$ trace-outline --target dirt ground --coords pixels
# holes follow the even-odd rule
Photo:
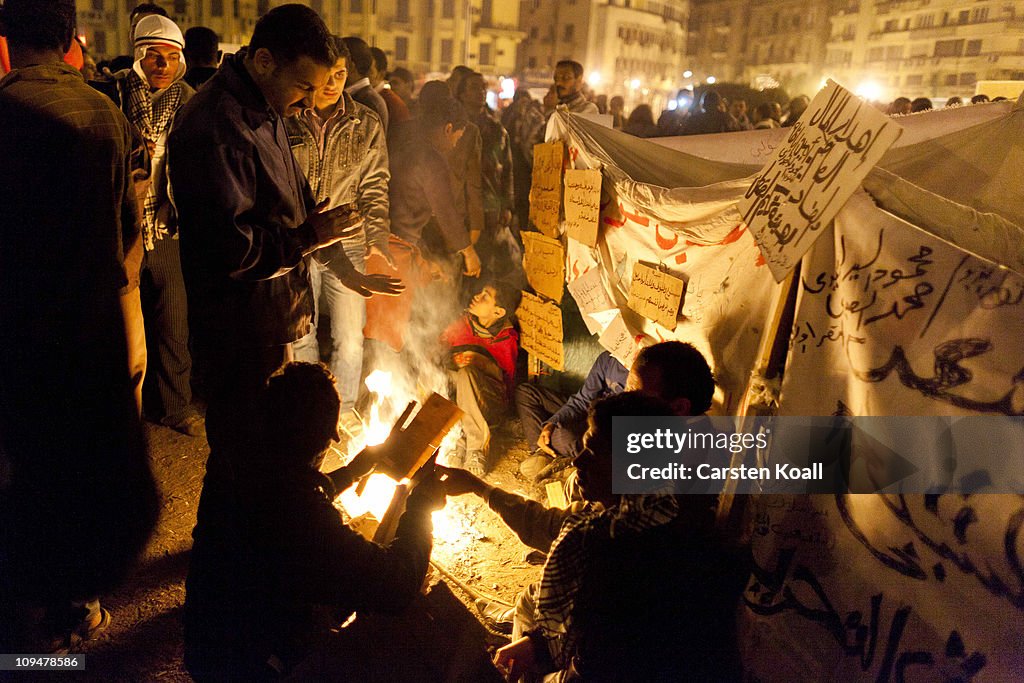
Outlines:
[[[472,596],[457,584],[512,603],[521,589],[539,577],[540,567],[526,562],[528,550],[480,500],[471,495],[449,499],[445,512],[453,530],[436,535],[432,560],[458,580],[446,579],[432,567],[424,597],[399,620],[357,618],[361,633],[352,642],[365,642],[371,653],[367,666],[381,680],[403,681],[452,680],[486,680],[497,675],[487,664],[488,652],[508,641],[498,634],[488,630],[477,619]],[[79,647],[86,658],[86,672],[75,676],[75,680],[116,681],[191,681],[183,666],[182,610],[191,539],[208,450],[204,438],[191,438],[149,423],[147,428],[154,474],[161,490],[162,509],[157,528],[134,573],[118,592],[101,599],[113,616],[111,627],[99,639]],[[489,482],[530,496],[531,488],[518,472],[518,463],[526,456],[525,444],[515,430],[519,423],[511,421],[495,432]],[[365,656],[367,650],[351,643],[328,647],[301,678],[355,680],[353,670],[338,674],[338,659],[347,662],[346,648]],[[391,642],[398,631],[413,642],[391,645],[384,657],[378,656],[376,643]],[[375,666],[385,660],[390,664],[385,669]]]

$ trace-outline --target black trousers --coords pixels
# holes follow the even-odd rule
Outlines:
[[[156,242],[154,250],[147,252],[141,282],[150,371],[147,377],[147,384],[154,385],[162,407],[160,413],[164,424],[176,424],[186,417],[192,400],[191,386],[192,360],[188,347],[187,298],[181,270],[179,240],[166,238]]]
[[[532,451],[537,449],[537,442],[544,423],[565,404],[567,398],[556,392],[536,384],[527,382],[516,386],[515,398],[516,408],[523,427],[528,448]],[[578,420],[555,428],[551,436],[550,447],[560,456],[575,458],[580,450],[580,443],[587,426],[585,420]]]

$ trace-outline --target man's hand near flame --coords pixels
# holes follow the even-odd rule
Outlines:
[[[383,274],[364,274],[354,269],[343,274],[336,273],[344,286],[366,299],[378,294],[385,296],[397,296],[403,293],[406,287],[401,279]]]

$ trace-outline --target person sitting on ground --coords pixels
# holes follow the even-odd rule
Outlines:
[[[518,335],[509,318],[517,305],[516,290],[492,280],[486,281],[470,302],[465,314],[449,326],[442,335],[454,366],[455,402],[465,412],[461,422],[463,434],[459,449],[464,451],[462,466],[480,477],[486,472],[491,427],[509,412],[518,348]]]
[[[528,446],[533,453],[520,464],[520,472],[529,479],[534,479],[557,459],[570,460],[578,456],[580,439],[586,430],[586,415],[590,404],[597,399],[624,391],[629,371],[609,351],[604,351],[595,360],[582,387],[568,398],[552,390],[533,382],[524,382],[516,387],[515,396],[516,407]]]
[[[233,469],[226,458],[209,463],[200,500],[185,596],[185,666],[196,680],[262,680],[283,675],[302,659],[317,637],[337,622],[325,617],[328,611],[343,618],[353,611],[400,612],[416,597],[425,577],[432,545],[431,512],[444,506],[444,491],[431,473],[414,486],[392,542],[385,547],[367,540],[346,525],[332,503],[336,496],[372,469],[380,453],[375,447],[363,451],[344,467],[326,474],[319,471],[330,443],[338,438],[339,398],[332,374],[321,364],[295,362],[286,364],[268,380],[263,393],[263,445],[244,470]]]
[[[749,571],[714,530],[713,499],[706,496],[620,495],[612,491],[612,425],[614,416],[667,416],[673,411],[668,404],[634,391],[601,399],[591,406],[584,447],[576,460],[584,500],[564,509],[548,507],[492,486],[463,470],[439,468],[448,495],[471,493],[481,497],[526,544],[549,553],[541,578],[520,595],[514,610],[512,643],[499,650],[494,663],[513,680],[559,672],[558,680],[645,681],[675,681],[684,670],[690,680],[736,680],[739,674],[733,611]]]

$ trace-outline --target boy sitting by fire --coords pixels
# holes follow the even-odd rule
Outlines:
[[[511,313],[516,309],[518,291],[496,281],[486,281],[472,298],[464,314],[444,331],[441,338],[449,350],[456,403],[464,412],[461,422],[462,432],[454,465],[463,467],[478,476],[483,476],[487,469],[491,427],[509,413],[518,351],[518,334],[511,322]]]

